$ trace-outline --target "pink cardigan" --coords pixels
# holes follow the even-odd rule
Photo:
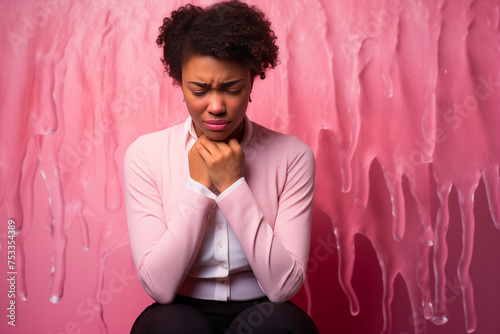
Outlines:
[[[187,156],[188,150],[183,124],[139,137],[127,150],[124,163],[125,190],[128,226],[132,253],[140,281],[147,293],[160,304],[170,304],[184,283],[197,255],[206,230],[207,219],[215,206],[219,207],[238,239],[261,289],[271,301],[284,302],[298,292],[305,278],[310,244],[310,230],[314,180],[314,157],[309,147],[297,138],[269,130],[253,122],[253,133],[245,152],[244,181],[218,202],[186,187],[189,174]]]

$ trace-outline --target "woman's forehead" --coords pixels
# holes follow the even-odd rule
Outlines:
[[[203,82],[210,84],[215,84],[227,81],[239,80],[240,79],[245,79],[250,76],[250,68],[237,61],[220,59],[212,56],[192,56],[183,64],[182,69],[183,79],[190,80],[200,80]]]

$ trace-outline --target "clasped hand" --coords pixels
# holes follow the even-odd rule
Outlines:
[[[221,193],[239,179],[243,176],[244,156],[243,150],[237,140],[233,138],[227,144],[224,142],[217,142],[210,140],[204,133],[196,142],[190,150],[188,155],[190,175],[192,179],[202,184],[206,187],[210,189],[212,185]]]

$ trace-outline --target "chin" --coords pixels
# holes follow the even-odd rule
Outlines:
[[[230,135],[226,133],[208,132],[210,133],[205,133],[206,136],[213,141],[226,141],[226,140],[229,136]]]

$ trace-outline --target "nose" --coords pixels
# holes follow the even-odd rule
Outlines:
[[[225,113],[226,109],[224,101],[222,94],[219,93],[214,91],[210,96],[208,103],[207,111],[212,114],[214,115],[218,115],[224,113]]]

